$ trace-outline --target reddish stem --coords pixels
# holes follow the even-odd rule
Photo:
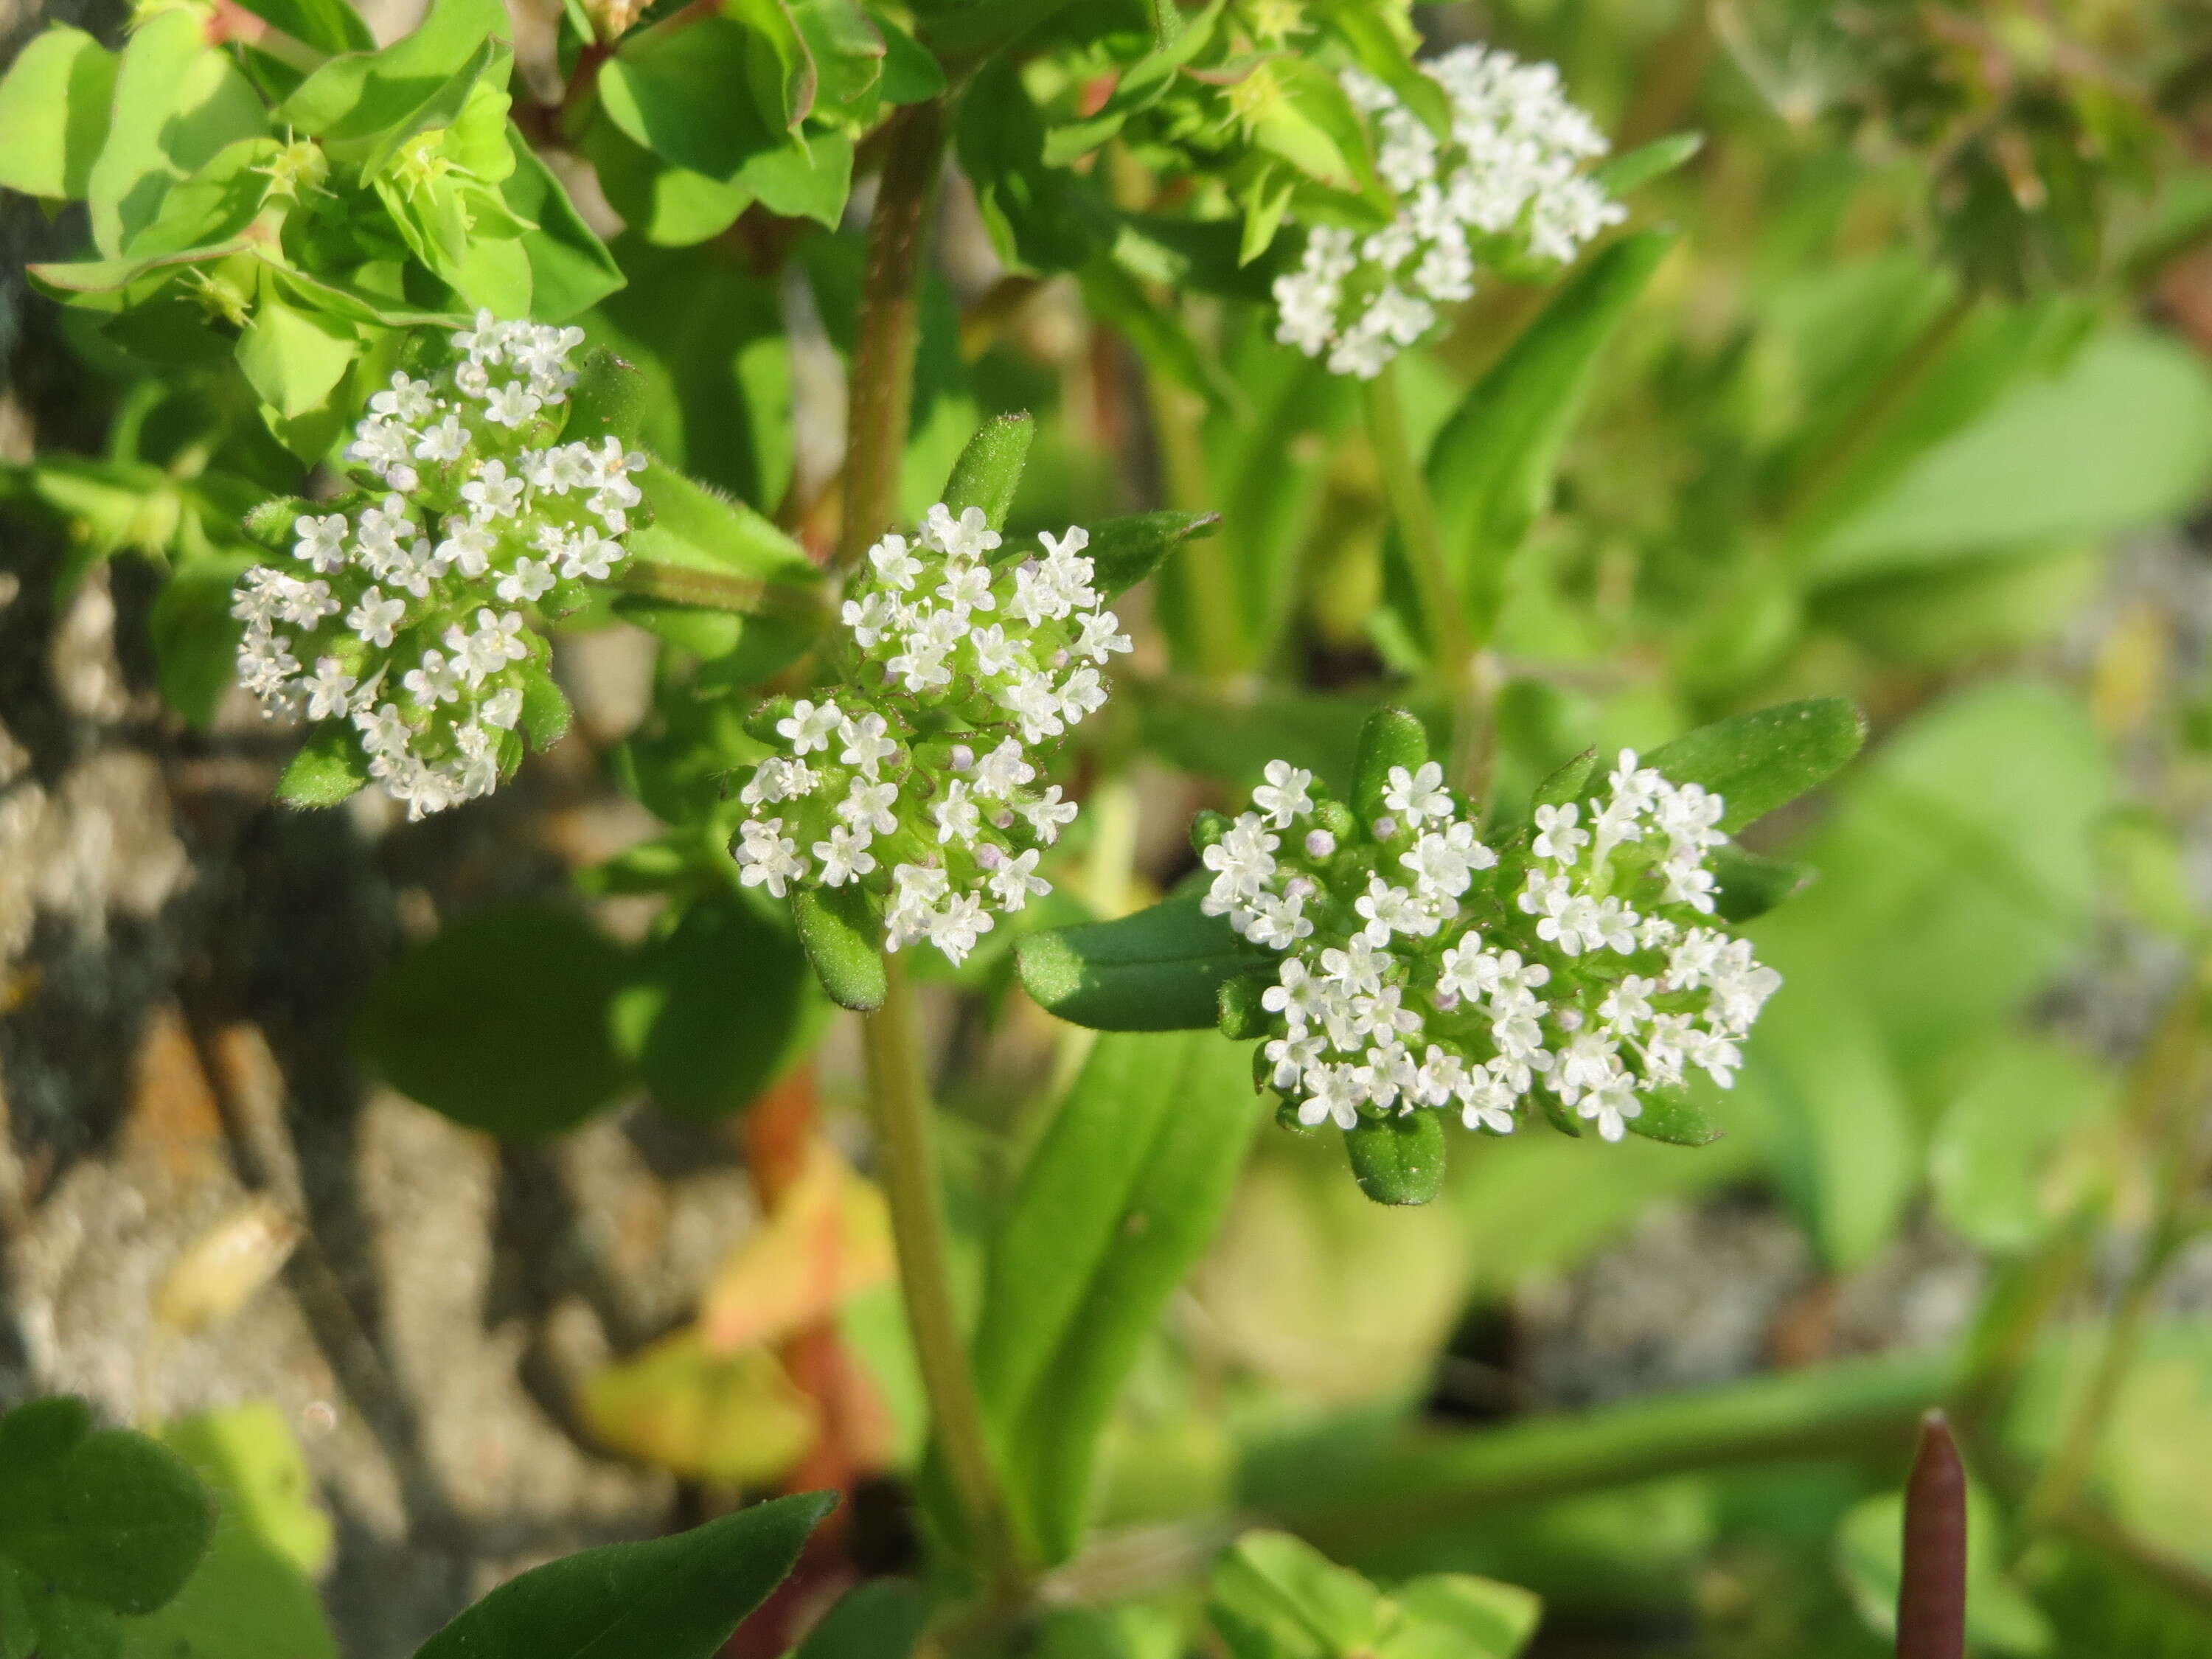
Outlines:
[[[1903,1557],[1898,1607],[1897,1659],[1964,1659],[1967,1548],[1966,1481],[1962,1463],[1944,1413],[1932,1409],[1923,1415],[1918,1444],[1907,1482],[1903,1527]]]

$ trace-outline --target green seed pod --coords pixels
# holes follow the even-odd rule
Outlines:
[[[1445,1169],[1445,1143],[1440,1113],[1426,1109],[1361,1120],[1358,1127],[1345,1133],[1346,1147],[1354,1176],[1362,1191],[1375,1202],[1399,1206],[1421,1205],[1434,1200],[1441,1189]]]

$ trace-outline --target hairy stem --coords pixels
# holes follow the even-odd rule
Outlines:
[[[1407,432],[1394,367],[1387,367],[1367,385],[1368,425],[1385,500],[1400,534],[1414,583],[1431,649],[1437,687],[1449,711],[1451,732],[1449,781],[1475,791],[1486,720],[1467,613],[1451,569],[1426,480]]]
[[[946,138],[945,111],[940,100],[907,106],[886,125],[886,159],[870,222],[852,374],[842,522],[835,565],[848,570],[896,514],[897,491],[911,416],[921,289],[929,228]]]
[[[885,958],[887,993],[881,1007],[864,1018],[865,1054],[906,1314],[937,1441],[963,1510],[969,1537],[994,1602],[1016,1605],[1027,1595],[1027,1577],[992,1453],[951,1292],[945,1215],[939,1186],[929,1106],[922,1072],[913,996],[902,956],[893,952]]]
[[[696,567],[636,558],[628,562],[620,568],[620,584],[626,591],[641,597],[743,615],[772,615],[798,619],[826,615],[821,595],[811,587],[775,583]]]

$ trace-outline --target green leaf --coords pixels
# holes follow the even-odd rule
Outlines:
[[[171,185],[197,171],[233,141],[270,135],[271,120],[259,99],[225,53],[206,45],[200,19],[185,9],[171,9],[155,14],[131,37],[118,64],[107,137],[84,181],[94,242],[100,255],[112,259],[129,252],[136,233],[153,222]]]
[[[324,1618],[313,1577],[326,1565],[332,1545],[331,1522],[313,1504],[313,1479],[283,1414],[266,1402],[256,1402],[173,1421],[158,1431],[161,1442],[184,1458],[216,1496],[223,1515],[206,1557],[177,1596],[155,1613],[123,1626],[122,1659],[336,1659],[337,1648]]]
[[[1285,1532],[1249,1532],[1222,1558],[1213,1574],[1209,1613],[1236,1659],[1348,1659],[1348,1656],[1374,1650],[1386,1626],[1386,1609],[1380,1592],[1365,1577],[1331,1562],[1309,1544]]]
[[[375,40],[364,19],[347,0],[240,0],[246,9],[302,42],[330,55],[374,50]]]
[[[743,576],[810,592],[820,586],[820,573],[793,539],[754,509],[680,473],[656,459],[639,477],[639,485],[652,512],[652,521],[632,532],[629,544],[639,559]]]
[[[2027,1250],[2062,1218],[2050,1188],[2055,1158],[2067,1144],[2099,1133],[2109,1118],[2118,1092],[2112,1077],[2072,1046],[2049,1036],[2003,1033],[1972,1058],[1964,1085],[1943,1109],[1929,1146],[1929,1167],[1937,1212],[1957,1234],[1985,1250],[2016,1252]]]
[[[742,1111],[799,1055],[819,1030],[823,1010],[806,957],[790,927],[766,920],[747,901],[731,892],[697,899],[639,953],[632,981],[617,999],[614,1013],[617,1038],[662,1107],[682,1116],[712,1121]]]
[[[671,164],[634,140],[602,111],[585,131],[580,144],[610,203],[623,217],[631,234],[655,246],[682,247],[702,242],[727,228],[754,199],[746,185]]]
[[[1726,1132],[1699,1101],[1682,1091],[1658,1091],[1645,1094],[1642,1102],[1643,1109],[1638,1116],[1625,1120],[1628,1131],[1650,1139],[1673,1145],[1692,1147],[1708,1146],[1723,1138]]]
[[[947,84],[943,69],[933,56],[916,41],[903,25],[880,8],[871,5],[869,14],[884,41],[885,49],[880,91],[884,104],[902,105],[923,101],[944,93]]]
[[[143,1436],[121,1430],[93,1430],[89,1412],[74,1399],[33,1401],[0,1419],[0,1554],[9,1555],[67,1595],[122,1613],[145,1614],[169,1601],[186,1582],[207,1550],[215,1524],[215,1507],[183,1459]]]
[[[1218,513],[1164,510],[1107,520],[1093,528],[1086,551],[1095,567],[1095,585],[1103,600],[1115,599],[1152,574],[1177,549],[1190,540],[1211,535],[1222,521]]]
[[[121,1659],[123,1620],[111,1610],[74,1597],[0,1553],[0,1659]]]
[[[739,22],[749,33],[746,80],[760,114],[771,126],[793,131],[814,107],[818,88],[818,75],[813,56],[787,0],[725,0],[724,15]]]
[[[370,167],[389,156],[404,140],[428,127],[448,125],[459,114],[479,81],[499,86],[486,72],[507,58],[508,18],[498,0],[434,0],[416,29],[382,50],[353,52],[331,58],[307,77],[273,112],[276,124],[318,137],[336,158]]]
[[[1705,145],[1702,133],[1683,132],[1655,140],[1631,151],[1608,158],[1592,171],[1592,180],[1610,196],[1620,198],[1650,181],[1678,169],[1697,155]]]
[[[913,1582],[901,1578],[877,1578],[862,1583],[844,1595],[806,1635],[791,1659],[907,1659],[919,1641],[927,1621],[927,1601]]]
[[[524,696],[520,727],[533,751],[544,752],[567,734],[573,717],[573,708],[556,681],[542,665],[534,663],[525,666],[522,689]]]
[[[1607,248],[1567,283],[1538,319],[1521,334],[1446,422],[1431,447],[1425,465],[1440,530],[1459,573],[1462,592],[1478,622],[1493,618],[1502,600],[1509,564],[1548,501],[1560,451],[1603,348],[1674,241],[1668,234],[1652,232],[1629,236]]]
[[[1166,1300],[1213,1236],[1262,1113],[1251,1089],[1242,1052],[1208,1032],[1102,1037],[1030,1160],[991,1245],[973,1348],[978,1392],[1000,1449],[1014,1505],[1025,1530],[1047,1562],[1066,1559],[1080,1542],[1097,1439],[1139,1350],[1153,1332]]]
[[[1582,800],[1587,794],[1592,776],[1599,770],[1597,751],[1593,748],[1582,752],[1545,778],[1534,793],[1531,807],[1564,805]]]
[[[234,588],[246,570],[258,562],[251,554],[211,553],[188,559],[172,574],[154,605],[148,623],[158,680],[164,696],[196,729],[208,730],[218,704],[236,677],[235,658],[243,625],[229,613]]]
[[[500,185],[502,199],[517,217],[538,227],[520,240],[531,274],[531,316],[542,322],[565,324],[623,286],[623,273],[607,248],[585,223],[564,189],[510,122],[505,129],[515,165]]]
[[[874,97],[883,70],[887,46],[860,0],[790,0],[789,11],[817,75],[814,114],[818,118],[832,116],[848,122],[872,118],[878,100]]]
[[[788,123],[750,97],[736,91],[750,84],[750,71],[762,55],[759,34],[733,16],[709,14],[702,17],[674,19],[629,34],[600,70],[597,83],[601,106],[611,121],[632,141],[667,161],[715,179],[733,182],[749,161],[787,145]]]
[[[368,781],[366,762],[352,730],[343,724],[324,723],[312,731],[278,781],[275,792],[276,799],[300,808],[335,805],[358,792]]]
[[[637,368],[602,346],[588,350],[577,370],[577,382],[569,393],[568,419],[562,434],[565,441],[582,441],[596,445],[610,435],[628,448],[639,443],[647,413],[649,386],[646,377]]]
[[[1731,833],[1826,781],[1856,755],[1864,739],[1864,718],[1843,698],[1816,698],[1775,706],[1699,727],[1644,757],[1644,763],[1678,784],[1696,783],[1723,797],[1726,807],[1719,826]]]
[[[795,457],[790,420],[793,385],[781,295],[774,281],[751,275],[728,261],[706,262],[643,246],[633,237],[618,244],[629,284],[585,322],[591,337],[635,365],[650,388],[642,405],[641,446],[672,466],[749,502],[777,503],[787,492]]]
[[[1445,1172],[1446,1150],[1443,1115],[1433,1110],[1419,1110],[1372,1118],[1366,1117],[1343,1135],[1353,1174],[1361,1191],[1377,1204],[1411,1206],[1430,1203],[1441,1191]]]
[[[738,176],[769,210],[786,217],[811,219],[832,230],[841,222],[850,191],[854,150],[852,133],[842,129],[828,129],[796,136],[791,143],[757,156]]]
[[[51,199],[82,199],[108,127],[111,96],[117,72],[117,57],[82,30],[55,24],[27,44],[0,82],[0,186]]]
[[[981,508],[991,529],[1002,531],[1015,497],[1035,431],[1035,419],[1025,411],[997,415],[977,429],[955,463],[941,499],[956,518],[970,506]]]
[[[501,1135],[538,1137],[568,1129],[611,1103],[633,1084],[632,1069],[614,1042],[612,1005],[632,972],[629,954],[591,924],[564,909],[506,903],[469,913],[404,952],[377,975],[364,1000],[356,1031],[362,1051],[395,1088],[458,1122]]]
[[[359,350],[359,342],[350,328],[320,313],[298,310],[271,295],[264,295],[239,341],[238,357],[240,370],[262,401],[289,421],[324,408]]]
[[[1430,759],[1427,731],[1418,717],[1401,708],[1384,708],[1375,712],[1364,726],[1354,763],[1351,804],[1362,820],[1370,822],[1389,811],[1384,798],[1392,770],[1416,771]]]
[[[2057,375],[2019,383],[1981,418],[1919,456],[1892,483],[1811,549],[1808,568],[1818,581],[1835,582],[2111,535],[2180,517],[2197,504],[2212,474],[2212,378],[2195,353],[2147,331],[2115,331],[2087,343]]]
[[[1164,1031],[1212,1028],[1218,1021],[1219,987],[1258,959],[1222,917],[1206,916],[1200,909],[1200,894],[1192,891],[1119,919],[1032,933],[1018,941],[1015,957],[1024,988],[1042,1008],[1070,1023],[1106,1031]]]
[[[756,1504],[672,1537],[588,1549],[526,1572],[469,1607],[418,1650],[415,1659],[713,1659],[737,1626],[790,1571],[813,1527],[836,1502],[834,1493],[807,1493]]]
[[[864,1012],[880,1007],[887,994],[887,979],[881,951],[881,927],[864,893],[856,884],[836,888],[796,888],[792,894],[793,912],[799,940],[824,989],[838,1006]]]
[[[1440,1627],[1474,1648],[1467,1659],[1513,1659],[1533,1638],[1541,1617],[1542,1599],[1528,1589],[1466,1573],[1428,1575],[1395,1587],[1389,1594],[1391,1602],[1411,1619],[1423,1625]]]
[[[1808,864],[1763,857],[1729,842],[1711,851],[1707,861],[1717,879],[1716,904],[1717,914],[1727,921],[1742,923],[1757,918],[1802,891],[1816,878],[1818,872]]]

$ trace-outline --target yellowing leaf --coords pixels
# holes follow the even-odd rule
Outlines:
[[[787,1472],[812,1444],[818,1426],[815,1405],[796,1389],[773,1355],[761,1347],[722,1355],[709,1351],[697,1328],[687,1328],[595,1375],[584,1386],[580,1402],[583,1419],[608,1447],[688,1478],[736,1485],[769,1483]]]
[[[155,1296],[154,1311],[158,1322],[185,1335],[203,1332],[227,1322],[283,1268],[300,1237],[300,1228],[273,1200],[257,1196],[233,1208],[188,1246],[162,1280]]]
[[[889,1280],[895,1267],[887,1210],[879,1190],[854,1173],[830,1144],[817,1139],[810,1149],[801,1174],[765,1224],[737,1248],[719,1271],[704,1300],[699,1327],[707,1350],[724,1354],[750,1345],[769,1343],[825,1317],[849,1298]]]

